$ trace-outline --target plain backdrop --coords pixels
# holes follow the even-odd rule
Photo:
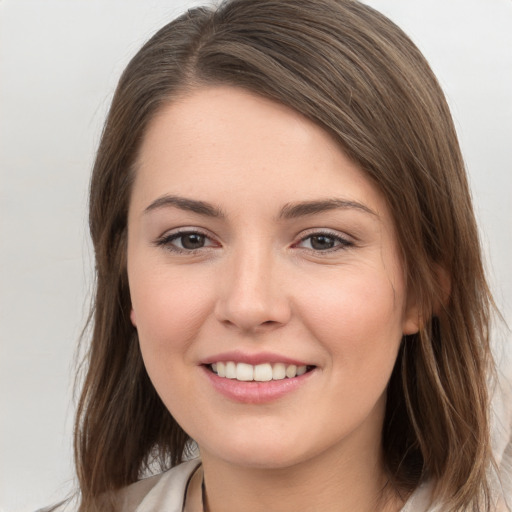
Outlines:
[[[101,128],[118,77],[131,56],[154,31],[194,3],[176,0],[0,0],[0,508],[1,512],[29,512],[63,497],[73,486],[72,439],[74,351],[86,317],[92,289],[92,262],[86,218],[88,180]],[[465,155],[493,289],[505,318],[512,324],[512,70],[512,0],[368,0],[369,4],[391,17],[411,36],[428,58],[447,95]],[[508,341],[504,332],[494,334],[499,343]]]

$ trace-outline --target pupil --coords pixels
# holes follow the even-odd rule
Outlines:
[[[334,247],[334,239],[331,237],[323,235],[316,235],[318,236],[313,236],[311,239],[311,245],[313,249],[320,250],[325,250]]]
[[[192,234],[183,235],[181,238],[182,246],[186,249],[195,249],[200,248],[204,246],[204,242],[205,236],[200,234],[196,234],[192,233]]]

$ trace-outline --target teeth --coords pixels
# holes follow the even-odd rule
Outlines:
[[[285,364],[281,363],[275,363],[272,368],[272,379],[275,380],[281,380],[285,378],[286,376],[286,368]]]
[[[236,379],[240,381],[251,381],[253,380],[254,372],[254,367],[251,365],[243,363],[238,363],[236,366]]]
[[[218,376],[222,377],[226,377],[226,374],[225,363],[221,362],[218,362],[217,365],[217,372]]]
[[[297,368],[297,376],[300,376],[306,373],[307,367],[305,366],[300,366],[298,367]]]
[[[236,379],[237,377],[237,368],[235,363],[231,361],[225,364],[225,368],[226,378],[232,379]]]
[[[286,369],[286,375],[288,378],[292,378],[296,376],[297,366],[295,365],[288,365]]]
[[[272,380],[273,375],[272,366],[267,363],[265,364],[259,364],[254,367],[254,380],[263,382]]]
[[[281,380],[287,378],[292,378],[303,375],[307,370],[307,366],[286,365],[283,363],[265,363],[253,366],[245,363],[236,363],[232,361],[226,362],[217,362],[210,365],[213,372],[217,374],[218,376],[241,381],[252,381],[265,382],[273,380]]]

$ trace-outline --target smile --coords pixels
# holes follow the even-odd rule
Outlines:
[[[246,382],[254,381],[259,382],[266,382],[274,380],[278,380],[289,379],[300,376],[314,368],[304,365],[298,366],[293,364],[277,363],[265,363],[254,365],[241,362],[236,363],[235,361],[219,362],[208,365],[209,369],[218,376],[223,378]]]

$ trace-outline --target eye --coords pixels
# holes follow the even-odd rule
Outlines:
[[[308,249],[315,251],[323,251],[321,252],[333,251],[343,249],[351,246],[354,244],[346,239],[338,235],[331,233],[323,233],[314,233],[302,238],[294,247],[298,247]]]
[[[218,245],[204,233],[196,231],[179,231],[168,234],[156,241],[156,246],[162,246],[174,252],[191,253],[204,248],[213,247]]]

